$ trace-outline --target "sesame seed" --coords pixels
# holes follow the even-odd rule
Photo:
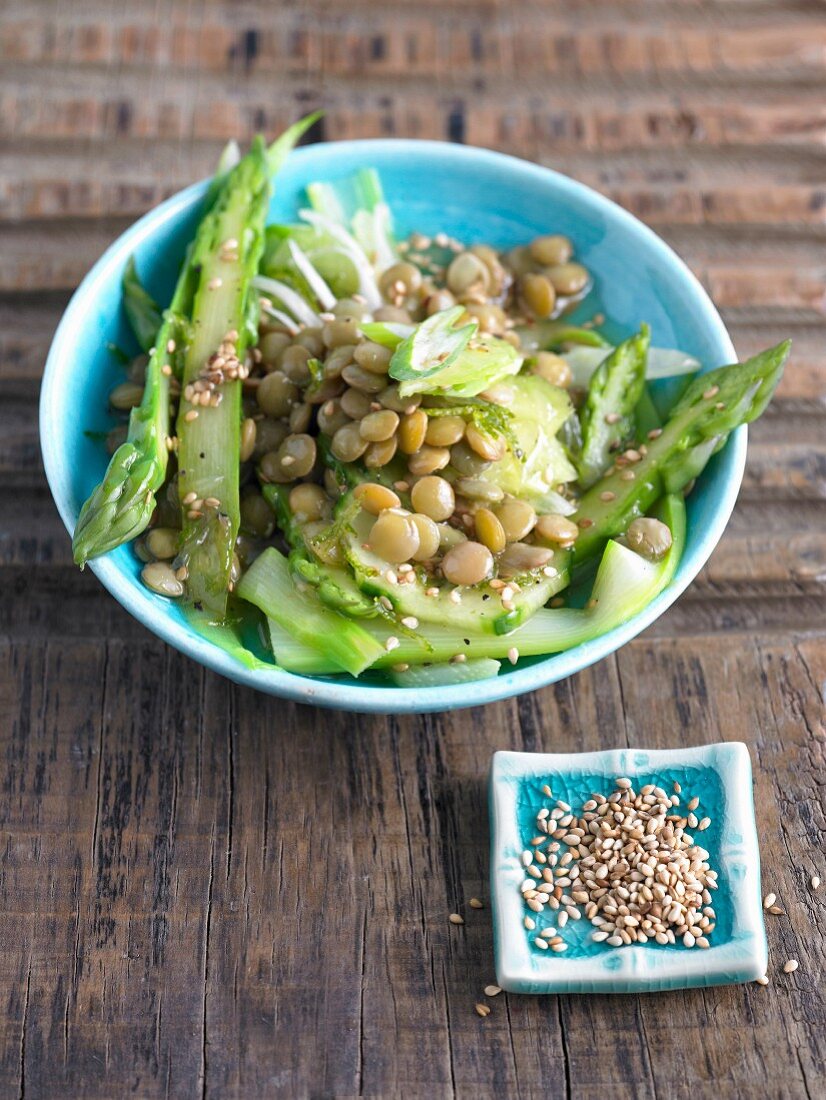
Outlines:
[[[172,374],[172,367],[168,363],[164,363],[161,369],[162,374],[169,378]]]
[[[628,778],[619,778],[615,781],[617,787],[622,790],[627,790],[631,788],[632,784],[631,780]]]
[[[536,925],[534,920],[530,917],[526,915],[523,919],[523,923],[525,928],[530,931],[535,929]]]
[[[409,563],[402,563],[397,566],[397,570],[399,574],[408,574],[413,572],[413,566]]]
[[[384,572],[384,577],[387,582],[391,584],[398,584],[398,577],[396,573],[392,570],[389,569]]]
[[[455,664],[465,663],[467,659],[465,653],[457,653],[450,658],[450,663]]]
[[[794,959],[789,959],[784,965],[783,969],[785,973],[792,973],[798,969],[799,965],[798,961]]]
[[[606,490],[600,493],[600,500],[604,502],[609,502],[614,500],[616,496],[615,492],[608,490]]]
[[[621,417],[617,412],[612,412],[605,415],[604,419],[606,424],[610,425],[615,424],[620,421]]]
[[[402,625],[414,631],[419,625],[419,620],[414,616],[406,616],[401,619]]]
[[[408,663],[401,662],[392,666],[392,670],[398,673],[403,673],[409,670],[410,666]]]
[[[197,498],[197,492],[191,491],[185,495],[181,503],[185,506],[192,504]]]
[[[698,822],[697,828],[699,831],[703,831],[709,827],[711,823],[711,819],[708,817],[704,817]]]
[[[400,643],[399,639],[395,636],[390,635],[385,642],[385,649],[389,652],[394,650],[399,647]]]
[[[821,885],[821,880],[818,875],[813,875],[810,879],[810,886],[813,891],[817,891]]]
[[[633,470],[624,470],[620,475],[620,480],[627,481],[634,481],[636,476]]]
[[[209,497],[204,499],[204,504],[209,507],[216,508],[220,507],[220,500],[215,497]]]
[[[763,909],[769,909],[775,903],[776,899],[776,894],[772,893],[768,893],[763,900]]]
[[[586,517],[578,521],[578,526],[582,529],[588,529],[594,525],[594,521]]]
[[[192,422],[197,419],[199,415],[198,411],[194,409],[191,409],[185,413],[184,420],[187,422]]]
[[[469,904],[471,908],[479,910],[484,908],[484,904],[479,898],[473,897],[469,900]]]
[[[543,950],[548,950],[549,946],[546,940],[540,937],[535,937],[533,941],[535,945]]]
[[[432,586],[425,590],[425,595],[429,597],[438,597],[439,593],[439,588]]]
[[[563,942],[559,942],[551,944],[551,950],[558,953],[564,952],[568,949],[568,945]]]
[[[475,1003],[475,1010],[480,1017],[484,1018],[490,1015],[491,1010],[490,1007],[482,1003]]]
[[[498,995],[502,992],[501,987],[493,984],[485,986],[484,991],[485,995],[489,997],[494,997]]]
[[[176,349],[176,344],[175,340],[170,338],[167,343],[166,348],[168,353],[174,353]]]
[[[394,487],[397,491],[402,492],[406,492],[409,488],[409,483],[400,479],[399,481],[394,482]]]
[[[769,906],[768,912],[774,915],[783,915],[784,911],[781,907],[777,905]]]
[[[519,652],[516,646],[512,646],[508,651],[507,657],[509,661],[512,665],[516,664],[519,658]]]
[[[457,589],[453,589],[449,594],[449,598],[451,602],[457,605],[461,603],[462,599],[461,593]]]
[[[542,793],[548,797],[553,797],[551,787],[546,784],[541,787]]]
[[[703,399],[709,400],[716,396],[719,392],[719,386],[713,385],[703,392]]]
[[[207,290],[212,291],[219,289],[223,284],[223,280],[219,277],[213,277],[207,284]]]
[[[462,925],[465,923],[463,918],[460,914],[456,913],[451,913],[449,916],[449,922],[455,925]]]
[[[769,986],[769,979],[767,975],[763,975],[755,979],[757,985],[764,986]]]

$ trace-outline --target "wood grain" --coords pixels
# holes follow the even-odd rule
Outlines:
[[[826,172],[826,8],[816,0],[461,0],[297,2],[206,0],[6,0],[0,12],[0,956],[0,1093],[28,1097],[536,1096],[582,1100],[610,1095],[672,1100],[817,1097],[826,1093],[825,903],[806,883],[814,872],[826,880]],[[483,144],[551,165],[606,193],[652,225],[681,253],[716,299],[743,356],[791,334],[795,352],[771,412],[753,428],[743,489],[724,540],[689,591],[649,631],[600,665],[533,695],[468,712],[398,719],[324,713],[258,695],[214,676],[148,635],[89,575],[77,572],[41,472],[36,406],[44,356],[72,289],[101,252],[138,214],[209,170],[226,137],[272,131],[321,104],[324,139],[395,134]],[[778,894],[786,914],[769,919],[772,983],[650,997],[497,997],[484,1021],[472,1009],[493,974],[490,914],[466,903],[487,896],[486,767],[494,749],[579,751],[621,745],[671,746],[744,739],[752,752],[765,888]],[[801,960],[793,976],[781,973],[787,957]]]

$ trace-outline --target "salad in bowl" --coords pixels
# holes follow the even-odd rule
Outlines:
[[[686,543],[686,498],[705,466],[735,429],[762,414],[779,381],[789,349],[785,342],[743,362],[700,373],[699,361],[677,349],[653,346],[645,320],[624,340],[596,306],[593,273],[578,255],[576,235],[555,227],[552,207],[541,233],[507,243],[457,238],[446,230],[399,233],[378,172],[365,166],[346,178],[310,180],[294,220],[268,224],[272,183],[310,119],[268,146],[258,138],[244,157],[231,145],[207,190],[169,301],[156,302],[133,261],[122,272],[122,307],[135,339],[134,348],[115,348],[125,373],[107,399],[123,421],[108,434],[109,467],[80,510],[73,534],[73,554],[80,567],[129,543],[140,564],[141,584],[159,600],[174,602],[209,643],[301,677],[355,677],[418,690],[487,679],[525,658],[557,654],[596,640],[643,612],[675,578]]]

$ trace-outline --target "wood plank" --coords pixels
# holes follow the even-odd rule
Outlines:
[[[616,658],[538,694],[462,716],[360,720],[283,705],[200,672],[161,646],[89,643],[60,667],[60,717],[40,692],[49,650],[33,644],[0,679],[12,700],[28,696],[29,723],[3,745],[19,815],[5,823],[19,837],[3,898],[49,898],[42,917],[22,935],[14,904],[2,908],[6,981],[22,973],[29,993],[16,1010],[18,1037],[26,1020],[26,1080],[34,1091],[59,1087],[90,1096],[113,1095],[129,1081],[143,1095],[184,1094],[194,1080],[220,1095],[291,1095],[304,1088],[327,1095],[465,1094],[471,1090],[561,1094],[569,1074],[574,1097],[625,1084],[637,1095],[690,1095],[721,1080],[786,1096],[814,1095],[823,1071],[822,995],[813,979],[818,966],[805,876],[823,868],[816,835],[823,827],[823,761],[815,750],[826,658],[823,642],[762,642],[733,654],[724,639],[635,641]],[[491,1018],[480,1022],[471,1007],[491,975],[489,912],[466,908],[470,895],[484,896],[487,839],[482,778],[492,747],[569,750],[626,743],[665,746],[682,733],[703,740],[741,736],[743,708],[758,770],[757,798],[764,857],[788,915],[770,921],[773,985],[690,991],[651,998],[496,998]],[[783,797],[797,755],[812,761],[810,797],[792,802]],[[39,961],[63,905],[66,952],[49,967]],[[21,795],[38,767],[43,794],[37,818]],[[733,1065],[727,1054],[745,1016],[753,1023]],[[802,960],[796,976],[775,975],[789,954]],[[90,659],[107,662],[103,684],[89,680]],[[467,913],[465,928],[449,926],[445,915],[458,908]],[[767,693],[743,695],[737,686],[763,680]],[[79,878],[61,853],[75,843]],[[307,973],[317,975],[314,996],[305,994]]]

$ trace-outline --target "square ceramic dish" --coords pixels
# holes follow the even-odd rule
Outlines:
[[[492,828],[491,886],[497,983],[508,992],[527,993],[657,991],[751,981],[766,973],[767,947],[761,898],[759,849],[753,807],[751,761],[743,743],[723,743],[676,750],[625,749],[575,754],[496,753],[491,761],[489,797]],[[700,796],[699,813],[711,817],[711,825],[701,835],[712,868],[720,874],[713,902],[717,917],[710,948],[649,944],[614,948],[590,939],[595,927],[586,919],[568,922],[562,934],[569,947],[563,955],[541,950],[532,943],[538,932],[557,923],[552,909],[535,915],[526,908],[519,889],[526,873],[520,857],[536,831],[535,820],[538,810],[561,798],[577,812],[593,792],[610,795],[619,776],[630,777],[635,789],[650,782],[671,792],[675,781],[682,785],[683,799]],[[536,930],[528,932],[522,921],[527,914],[536,920]],[[542,793],[545,783],[551,787],[553,800]]]

